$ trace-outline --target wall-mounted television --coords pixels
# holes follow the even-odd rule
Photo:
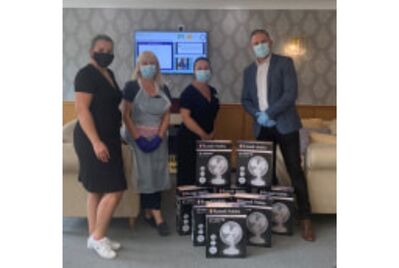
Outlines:
[[[135,53],[135,62],[141,52],[149,50],[153,52],[157,57],[160,63],[161,71],[164,74],[193,74],[193,62],[199,57],[207,57],[208,54],[207,49],[207,41],[208,39],[207,32],[183,32],[161,31],[136,31],[134,35]]]

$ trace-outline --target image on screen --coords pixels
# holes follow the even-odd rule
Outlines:
[[[164,74],[193,74],[193,62],[199,57],[207,57],[207,32],[171,32],[149,31],[138,31],[134,33],[135,55],[135,61],[141,52],[146,51],[152,51],[157,57],[160,63],[161,71]]]

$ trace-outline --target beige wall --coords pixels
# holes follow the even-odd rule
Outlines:
[[[221,9],[217,10],[195,9],[143,9],[109,8],[104,9],[94,8],[64,8],[63,13],[63,100],[73,100],[73,80],[78,70],[88,63],[88,49],[91,38],[96,34],[101,33],[109,34],[115,40],[115,58],[110,67],[115,73],[118,84],[122,87],[126,81],[130,79],[133,68],[133,33],[138,30],[177,30],[178,25],[183,24],[186,31],[207,31],[209,35],[209,57],[212,63],[213,75],[210,82],[219,92],[219,98],[223,104],[240,103],[240,99],[242,83],[242,75],[244,68],[254,60],[253,54],[248,45],[250,32],[256,28],[268,28],[274,40],[274,51],[281,54],[285,54],[284,47],[294,36],[302,36],[307,53],[301,56],[294,57],[295,66],[297,70],[299,83],[297,103],[313,105],[336,105],[336,10],[299,10]],[[165,75],[164,77],[173,97],[178,97],[182,91],[192,80],[192,75]]]

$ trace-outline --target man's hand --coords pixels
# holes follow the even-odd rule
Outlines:
[[[257,118],[257,123],[262,126],[265,127],[272,127],[276,125],[276,122],[270,118],[266,112],[258,112],[255,114]]]

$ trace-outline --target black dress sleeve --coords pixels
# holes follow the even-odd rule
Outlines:
[[[193,105],[193,99],[191,87],[189,86],[183,91],[180,97],[180,99],[179,104],[180,108],[184,108],[190,110],[192,109]]]
[[[133,102],[134,99],[138,92],[140,88],[138,82],[136,81],[130,81],[126,83],[124,88],[123,91],[123,99],[129,101],[129,102]]]
[[[82,68],[77,74],[75,78],[74,84],[75,88],[75,92],[84,92],[92,94],[96,93],[95,92],[96,87],[95,84],[95,79],[93,79],[93,75],[92,74],[88,68]]]

